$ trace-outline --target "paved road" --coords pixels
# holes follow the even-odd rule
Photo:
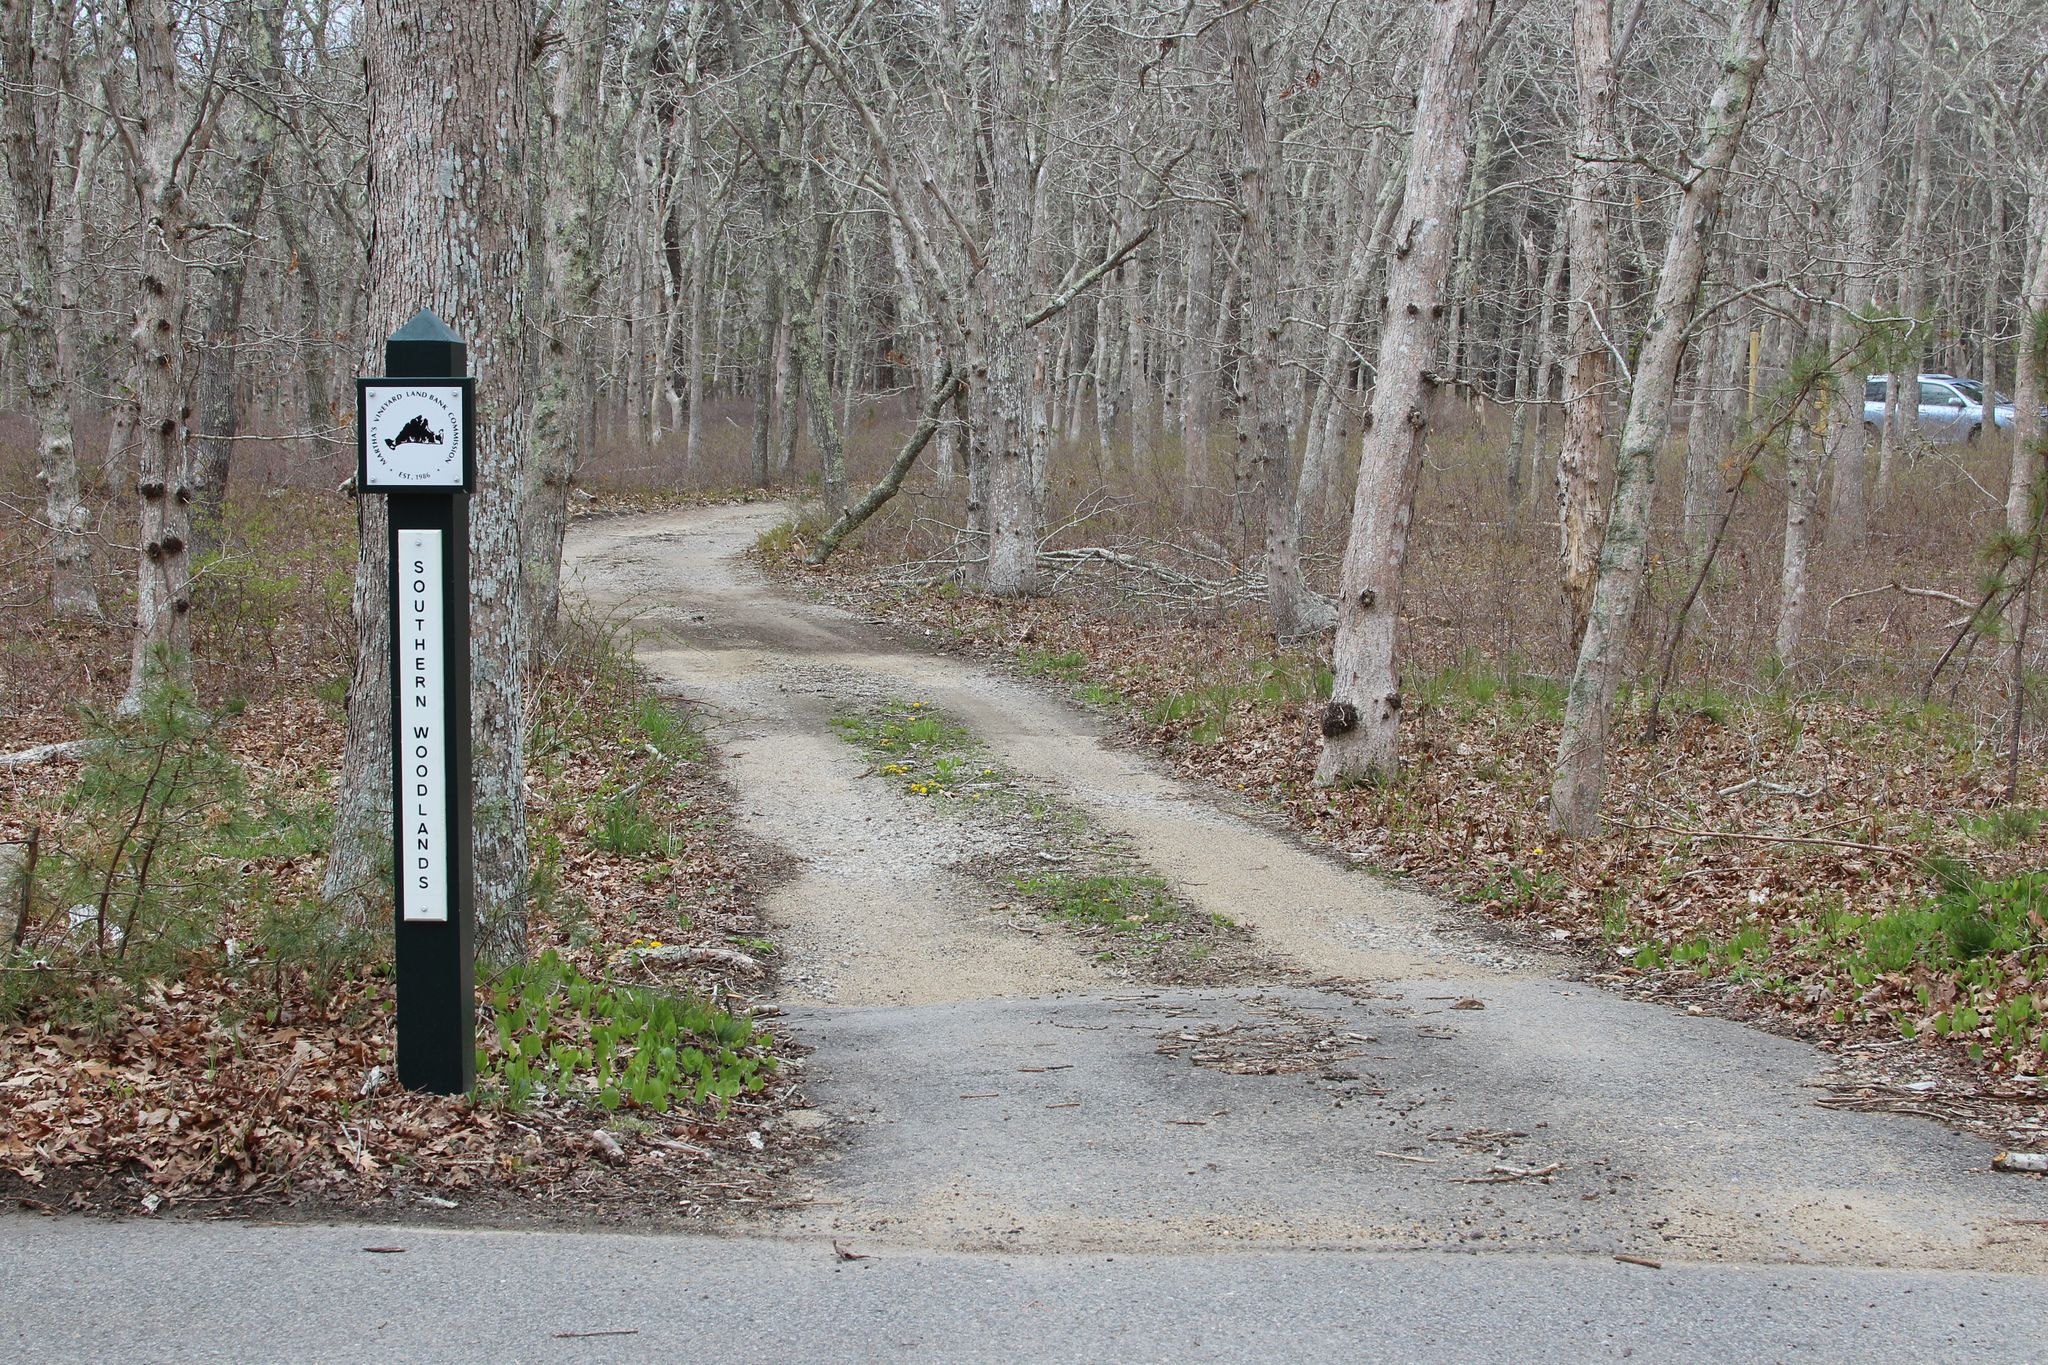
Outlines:
[[[25,1361],[454,1361],[627,1362],[670,1358],[700,1362],[1031,1361],[1593,1361],[2023,1361],[2041,1358],[2048,1286],[2032,1277],[1820,1268],[1674,1265],[1658,1271],[1611,1261],[1541,1255],[1266,1253],[1008,1256],[892,1251],[844,1262],[822,1241],[152,1223],[121,1225],[10,1216],[0,1221],[0,1356]]]

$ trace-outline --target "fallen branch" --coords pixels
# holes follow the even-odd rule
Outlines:
[[[1804,800],[1816,799],[1821,789],[1817,787],[1810,790],[1767,780],[1760,777],[1754,777],[1717,790],[1715,796],[1725,798],[1739,793],[1753,787],[1761,787],[1766,794],[1792,796]]]
[[[626,953],[636,961],[643,962],[649,961],[735,967],[747,971],[760,971],[763,965],[759,960],[735,949],[711,946],[665,945],[657,948],[629,948]]]
[[[1120,551],[1100,546],[1040,551],[1039,564],[1049,567],[1080,567],[1092,564],[1102,564],[1157,581],[1184,594],[1222,600],[1263,598],[1266,587],[1263,576],[1244,575],[1222,580],[1207,579],[1180,571],[1160,562],[1140,558]]]
[[[77,740],[40,745],[0,755],[0,768],[9,768],[29,766],[49,761],[75,759],[83,756],[88,748],[88,741]]]
[[[868,519],[897,493],[916,460],[938,430],[946,404],[952,400],[960,386],[952,366],[946,365],[923,406],[917,427],[912,431],[884,476],[858,503],[843,509],[833,524],[820,538],[806,557],[807,563],[813,566],[822,565],[844,539]]]
[[[1978,604],[1959,596],[1944,591],[1911,587],[1898,582],[1892,582],[1878,586],[1844,594],[1832,601],[1826,611],[1830,613],[1836,608],[1852,600],[1885,592],[1896,592],[1909,596],[1925,598],[1950,603],[1974,612]]]
[[[1552,1163],[1541,1168],[1527,1169],[1498,1165],[1492,1167],[1489,1174],[1483,1176],[1450,1178],[1450,1183],[1509,1183],[1530,1179],[1542,1179],[1553,1175],[1561,1169],[1561,1163]]]

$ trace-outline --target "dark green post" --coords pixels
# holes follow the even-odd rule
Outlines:
[[[473,784],[470,709],[468,502],[474,485],[473,382],[467,374],[466,344],[430,311],[423,310],[387,339],[385,376],[359,379],[359,490],[386,495],[389,527],[396,1036],[398,1081],[405,1087],[443,1094],[465,1093],[474,1085],[474,886],[472,840]]]

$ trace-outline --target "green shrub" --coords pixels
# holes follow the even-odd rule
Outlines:
[[[251,836],[252,823],[241,805],[243,779],[240,766],[215,740],[213,724],[184,687],[159,682],[132,716],[87,714],[87,757],[52,820],[29,892],[31,919],[24,927],[36,950],[27,970],[0,973],[0,1016],[83,1004],[86,1014],[105,1018],[131,988],[150,976],[172,973],[214,944],[220,907],[241,887],[232,852]]]

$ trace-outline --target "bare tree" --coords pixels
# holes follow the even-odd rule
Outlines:
[[[140,523],[136,630],[129,679],[121,704],[123,711],[138,711],[147,690],[159,682],[187,686],[191,678],[191,509],[193,494],[185,406],[187,284],[191,221],[187,196],[199,149],[218,106],[207,99],[188,103],[181,97],[178,52],[179,27],[168,0],[126,0],[125,8],[134,60],[135,104],[131,113],[117,113],[115,122],[129,166],[131,187],[142,214],[140,268],[131,335],[136,381]],[[108,103],[119,105],[112,80],[107,83]]]
[[[229,14],[222,40],[240,43],[236,75],[249,96],[238,111],[239,127],[220,196],[227,211],[218,231],[228,238],[209,265],[212,289],[205,316],[197,380],[197,428],[192,435],[195,541],[204,548],[215,537],[242,415],[237,388],[244,371],[237,363],[249,262],[257,220],[269,182],[277,135],[278,74],[282,0],[239,0]]]
[[[1655,300],[1631,384],[1599,574],[1570,689],[1551,794],[1550,825],[1564,834],[1579,835],[1597,830],[1605,789],[1608,737],[1630,629],[1642,594],[1658,451],[1668,433],[1673,387],[1698,305],[1707,252],[1723,192],[1761,80],[1778,0],[1745,0],[1730,32],[1721,82],[1704,113],[1699,140],[1674,208]]]
[[[1320,623],[1309,610],[1300,565],[1300,521],[1292,474],[1292,447],[1283,406],[1278,367],[1281,349],[1280,263],[1269,193],[1275,160],[1247,13],[1238,9],[1225,18],[1220,30],[1237,103],[1242,149],[1239,175],[1240,217],[1246,256],[1245,357],[1239,368],[1241,466],[1256,470],[1254,481],[1263,504],[1268,611],[1276,635],[1283,640],[1302,635]]]
[[[1428,374],[1439,340],[1443,297],[1468,177],[1467,140],[1478,74],[1480,48],[1492,15],[1492,0],[1437,0],[1422,71],[1399,225],[1395,232],[1374,388],[1340,582],[1332,700],[1325,711],[1317,781],[1326,784],[1395,771],[1401,702],[1396,664],[1396,634],[1408,537],[1434,378]]]
[[[4,101],[0,101],[0,129],[18,236],[19,274],[12,300],[15,332],[24,345],[28,396],[36,433],[38,478],[43,485],[52,609],[58,617],[96,617],[101,611],[92,578],[90,513],[81,497],[70,404],[74,378],[63,374],[60,308],[51,235],[57,224],[56,169],[58,101],[70,60],[70,8],[60,5],[44,12],[38,33],[36,0],[5,0],[0,6],[0,79],[4,79]]]
[[[1034,96],[1026,73],[1032,8],[1027,0],[986,0],[982,18],[987,55],[986,91],[990,104],[989,148],[990,222],[986,269],[975,277],[983,339],[975,354],[970,400],[977,410],[974,437],[981,460],[988,469],[988,549],[978,585],[996,596],[1018,596],[1036,591],[1040,508],[1035,493],[1024,408],[1029,361],[1021,302],[1028,297],[1034,170],[1029,144]]]
[[[1570,249],[1569,363],[1566,370],[1565,425],[1556,471],[1560,529],[1560,579],[1572,623],[1572,640],[1581,638],[1591,604],[1604,527],[1603,491],[1608,461],[1607,412],[1611,394],[1612,273],[1609,238],[1609,204],[1618,156],[1613,130],[1616,85],[1610,0],[1573,0],[1573,40],[1578,79],[1579,119],[1567,220]]]
[[[555,623],[568,500],[582,442],[592,356],[589,340],[598,289],[598,268],[594,218],[599,156],[597,98],[604,51],[605,0],[564,0],[557,13],[563,39],[547,105],[550,159],[541,193],[541,285],[534,291],[544,310],[537,396],[532,409],[531,480],[525,492],[521,518],[526,532],[526,596],[532,620],[527,630],[528,646],[536,648]]]
[[[1884,154],[1891,118],[1897,32],[1903,21],[1903,0],[1862,0],[1859,49],[1867,73],[1850,104],[1855,112],[1849,119],[1852,157],[1845,169],[1848,188],[1846,259],[1840,303],[1830,330],[1829,351],[1843,356],[1835,381],[1833,409],[1827,432],[1827,458],[1835,473],[1829,521],[1830,535],[1849,545],[1861,544],[1867,534],[1868,498],[1863,408],[1867,365],[1861,350],[1851,345],[1867,322],[1879,269],[1877,207],[1888,177]]]

